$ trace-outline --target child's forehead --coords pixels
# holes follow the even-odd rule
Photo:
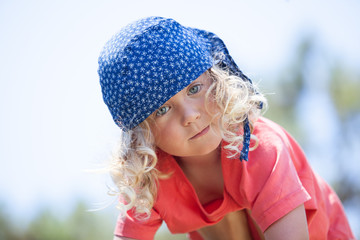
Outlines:
[[[202,84],[206,83],[210,83],[210,77],[207,73],[207,71],[205,71],[205,72],[201,74],[201,75],[191,82],[185,87],[180,91],[185,91],[190,87],[196,83],[202,83]],[[175,95],[173,96],[175,96],[180,93],[180,92]]]
[[[199,82],[200,82],[204,83],[209,81],[209,74],[208,76],[207,71],[206,71],[203,73],[193,81],[186,87],[183,89],[185,89],[194,83]]]

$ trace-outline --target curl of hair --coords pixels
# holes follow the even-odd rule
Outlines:
[[[110,174],[114,182],[118,189],[116,194],[120,196],[120,200],[117,207],[121,210],[122,215],[125,216],[127,211],[131,209],[135,209],[135,216],[139,219],[146,219],[149,217],[156,198],[158,179],[165,176],[156,169],[158,159],[156,155],[156,148],[149,124],[150,119],[147,119],[138,126],[127,132],[122,132],[118,149],[111,160],[109,168]],[[209,88],[205,96],[207,101],[213,101],[218,109],[213,118],[219,117],[219,124],[222,138],[230,144],[226,147],[234,151],[234,155],[240,152],[239,145],[242,144],[243,137],[238,133],[243,121],[247,118],[252,122],[256,120],[262,112],[259,106],[260,102],[266,107],[266,99],[256,89],[254,85],[238,76],[231,75],[229,72],[216,66],[214,66],[205,73],[212,79],[212,83]],[[252,138],[257,138],[252,135]]]
[[[238,134],[240,128],[242,128],[244,120],[248,118],[252,129],[253,124],[266,108],[267,106],[267,100],[258,90],[255,84],[248,81],[236,75],[232,75],[225,69],[215,66],[213,66],[208,72],[209,75],[213,82],[209,88],[206,96],[214,101],[218,108],[218,112],[220,132],[223,139],[230,144],[226,146],[226,148],[233,151],[233,154],[227,157],[231,158],[241,151],[240,145],[243,143],[243,136]],[[251,134],[251,138],[258,141],[255,135]],[[257,147],[249,149],[253,150]]]
[[[121,212],[124,217],[127,211],[134,208],[137,219],[145,219],[149,217],[151,209],[153,206],[157,191],[157,187],[158,171],[155,169],[158,159],[155,152],[154,142],[147,119],[138,126],[131,130],[121,133],[120,141],[117,149],[114,153],[109,166],[109,172],[117,188],[116,195],[120,195],[120,200],[118,203],[117,207]]]

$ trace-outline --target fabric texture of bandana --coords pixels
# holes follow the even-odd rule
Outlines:
[[[202,30],[182,26],[174,20],[160,17],[149,17],[137,21],[125,27],[108,41],[100,54],[98,61],[99,65],[98,72],[104,101],[108,107],[115,123],[124,131],[131,130],[143,121],[167,101],[187,86],[215,64],[229,69],[231,73],[239,76],[246,81],[252,82],[240,70],[231,57],[223,41],[213,33]],[[244,123],[244,143],[240,156],[240,160],[247,160],[250,138],[249,128],[247,119]]]

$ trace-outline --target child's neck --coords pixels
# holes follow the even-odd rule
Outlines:
[[[179,165],[190,182],[194,188],[201,204],[205,204],[210,202],[214,200],[223,198],[223,178],[221,162],[221,151],[219,147],[207,155],[199,156],[195,156],[182,158],[178,157],[175,158]]]
[[[220,162],[221,154],[220,146],[211,152],[205,155],[194,156],[182,157],[175,157],[176,160],[182,169],[184,167],[189,168],[198,167],[211,166],[214,164],[216,165]]]

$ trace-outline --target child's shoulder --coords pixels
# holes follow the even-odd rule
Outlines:
[[[302,154],[301,148],[298,144],[286,130],[276,123],[266,118],[262,117],[254,124],[254,129],[253,133],[256,137],[258,142],[258,146],[255,150],[251,152],[253,157],[262,159],[266,158],[271,166],[271,162],[275,163],[280,157],[288,158],[292,154]],[[296,152],[293,151],[296,150]]]
[[[264,117],[260,117],[255,123],[254,126],[254,130],[253,134],[258,138],[260,142],[266,141],[267,142],[273,142],[273,144],[277,144],[281,142],[281,143],[288,142],[290,136],[288,132],[282,127],[278,124]]]

